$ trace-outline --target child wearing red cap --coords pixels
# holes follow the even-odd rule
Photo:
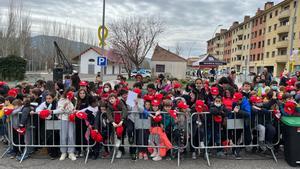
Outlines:
[[[244,123],[244,131],[243,129],[239,129],[229,130],[229,138],[232,139],[233,143],[237,145],[238,145],[238,143],[242,138],[242,133],[244,133],[243,136],[244,136],[243,140],[245,145],[249,145],[251,142],[251,131],[250,127],[251,119],[251,106],[249,100],[245,97],[243,97],[242,93],[236,92],[233,96],[233,113],[229,113],[228,115],[228,119],[242,119]],[[235,154],[236,159],[241,159],[240,152],[240,148],[232,148],[234,156]]]
[[[58,101],[58,105],[56,111],[54,112],[58,113],[58,117],[61,121],[60,140],[60,145],[75,145],[75,125],[73,122],[69,121],[69,115],[72,114],[75,109],[75,105],[71,102],[74,101],[74,95],[73,91],[69,90],[68,90],[66,91],[65,91],[62,98]],[[76,159],[75,153],[75,149],[74,147],[70,147],[66,148],[67,147],[62,147],[60,148],[61,154],[61,156],[59,160],[62,161],[67,157],[67,152],[68,154],[68,158],[73,161],[77,160]]]

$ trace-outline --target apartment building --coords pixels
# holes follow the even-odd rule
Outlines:
[[[297,5],[296,0],[286,0],[274,5],[274,2],[266,2],[263,9],[258,8],[254,16],[252,17],[246,15],[241,23],[235,21],[228,30],[223,29],[215,35],[215,37],[207,41],[207,53],[214,55],[219,59],[227,62],[227,65],[219,68],[228,70],[232,68],[236,69],[239,72],[250,72],[261,73],[265,67],[277,77],[282,72],[284,68],[291,68],[293,66],[295,70],[300,70],[300,10],[300,5]],[[295,23],[293,26],[293,19],[295,15]],[[291,41],[291,37],[293,37],[293,42]]]

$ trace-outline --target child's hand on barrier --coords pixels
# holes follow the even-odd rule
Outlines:
[[[121,121],[118,125],[117,127],[119,127],[123,125],[123,121]]]
[[[237,107],[235,107],[233,111],[236,113],[240,112],[239,111],[239,108]]]
[[[115,128],[119,126],[114,122],[112,124],[114,128],[115,126]]]

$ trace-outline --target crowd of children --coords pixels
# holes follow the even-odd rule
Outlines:
[[[87,150],[86,145],[94,145],[90,150],[90,155],[93,159],[97,159],[101,153],[102,158],[112,155],[111,147],[106,145],[114,144],[117,149],[116,158],[121,158],[125,151],[124,144],[130,144],[129,151],[132,160],[141,159],[147,160],[151,158],[155,161],[175,157],[174,146],[180,153],[189,152],[186,147],[190,147],[190,151],[193,159],[197,159],[197,152],[194,147],[234,145],[242,145],[258,144],[258,148],[254,146],[253,151],[264,152],[269,149],[273,148],[274,143],[280,138],[281,131],[277,127],[280,123],[281,116],[289,116],[298,115],[298,104],[300,100],[300,73],[290,77],[286,72],[279,83],[270,79],[266,79],[265,75],[255,76],[253,82],[244,82],[239,88],[234,82],[237,74],[233,70],[228,77],[222,77],[213,83],[199,78],[183,86],[177,78],[167,79],[161,73],[156,82],[145,84],[141,76],[137,76],[136,80],[132,86],[128,84],[123,76],[118,76],[118,83],[113,86],[109,83],[102,84],[98,79],[97,83],[67,79],[63,82],[44,81],[40,80],[33,84],[23,83],[10,88],[6,82],[0,82],[0,114],[1,124],[0,129],[1,141],[6,144],[11,139],[15,144],[32,145],[59,145],[46,147],[48,154],[53,159],[58,158],[62,161],[67,157],[72,160],[82,157]],[[24,153],[21,148],[10,145],[7,155],[20,161],[22,154],[26,160],[32,153],[36,153],[42,149],[32,146]],[[232,119],[243,119],[243,129],[235,129],[227,128],[227,124]],[[47,130],[47,124],[48,120],[56,120],[60,122],[60,130]],[[133,91],[138,95],[134,106],[127,104],[128,91]],[[232,148],[232,154],[237,158],[241,158],[240,154],[241,148]],[[222,148],[217,148],[217,156],[224,156],[226,151]],[[274,147],[275,151],[279,149],[279,144]],[[13,133],[8,135],[11,126]]]

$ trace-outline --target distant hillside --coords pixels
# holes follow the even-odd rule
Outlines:
[[[90,45],[83,43],[70,40],[63,38],[53,36],[49,36],[39,35],[40,36],[35,36],[31,38],[31,46],[41,54],[41,56],[52,57],[52,56],[56,56],[56,50],[55,50],[53,42],[56,41],[63,52],[66,56],[66,57],[70,58],[70,59],[79,54],[84,50],[90,47],[92,45]]]

